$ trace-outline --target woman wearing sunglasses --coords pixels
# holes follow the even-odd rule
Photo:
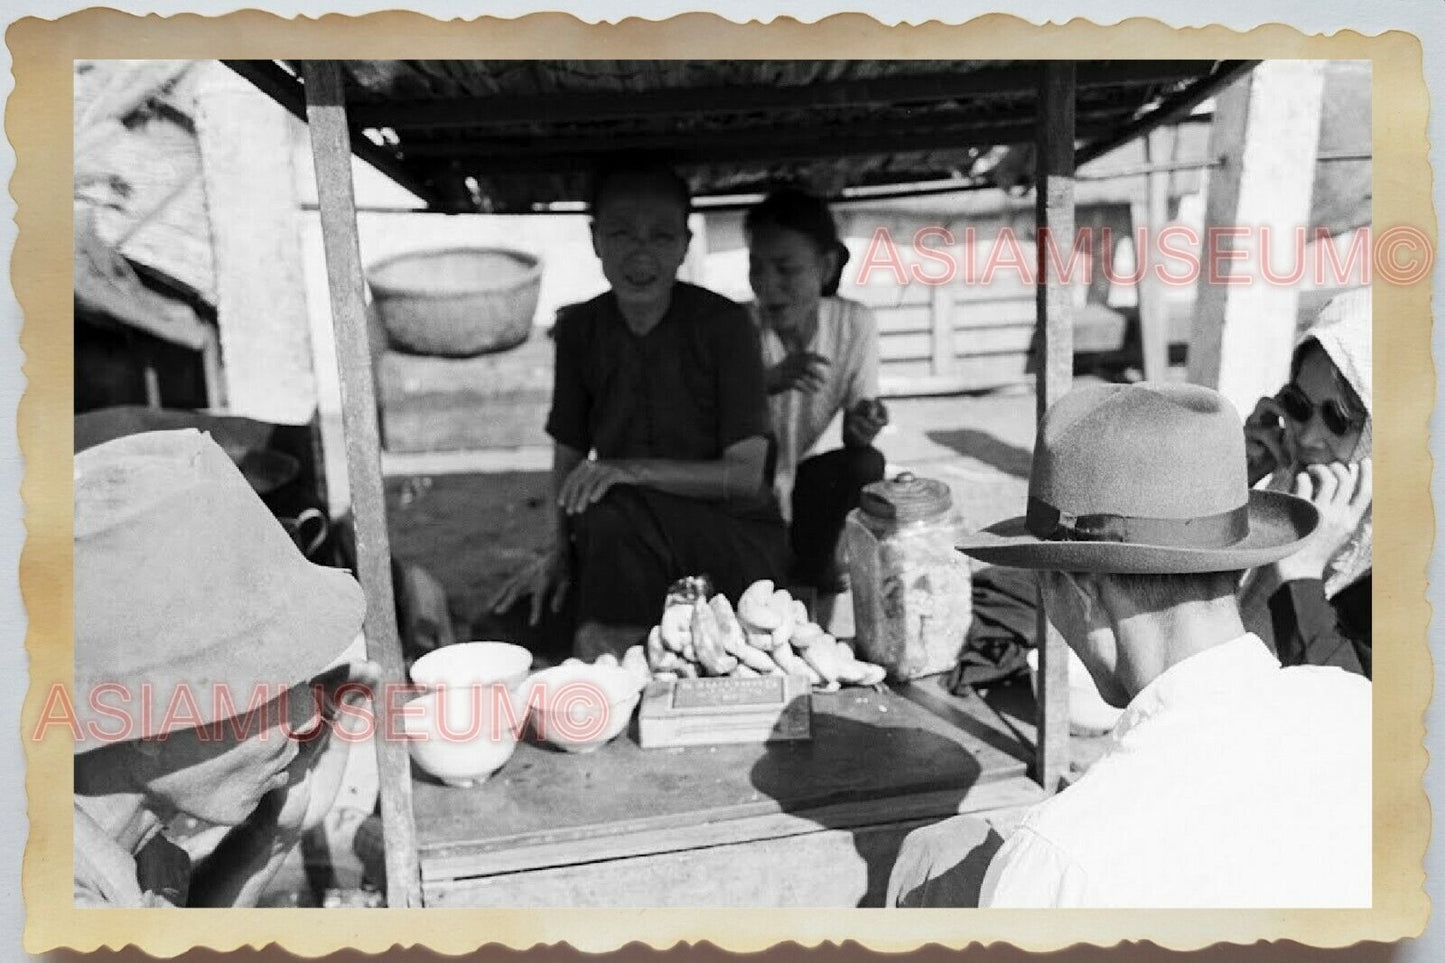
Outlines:
[[[1249,574],[1242,593],[1250,628],[1272,643],[1282,663],[1332,665],[1371,675],[1372,477],[1371,446],[1371,297],[1367,288],[1340,295],[1326,305],[1294,351],[1290,382],[1274,396],[1261,399],[1245,425],[1249,482],[1306,497],[1321,511],[1321,524],[1315,536],[1295,555]]]

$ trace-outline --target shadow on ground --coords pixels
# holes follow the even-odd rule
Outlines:
[[[926,431],[926,436],[935,443],[948,448],[960,454],[988,464],[1007,474],[1027,479],[1031,467],[1032,451],[1008,443],[987,432],[968,428],[959,429]]]
[[[525,568],[547,544],[554,523],[549,502],[550,476],[549,471],[460,474],[390,478],[385,482],[392,553],[401,561],[423,565],[445,588],[457,640],[500,640],[523,645],[535,652],[538,666],[565,658],[570,648],[571,612],[547,613],[538,626],[529,625],[528,599],[501,616],[490,611],[491,600],[511,576]]]

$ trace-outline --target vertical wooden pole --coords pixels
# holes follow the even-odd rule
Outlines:
[[[1188,363],[1190,382],[1216,388],[1245,416],[1261,396],[1274,393],[1286,379],[1296,333],[1300,284],[1278,279],[1294,272],[1298,258],[1292,251],[1296,230],[1308,230],[1323,97],[1324,61],[1271,59],[1219,94],[1211,130],[1209,156],[1219,162],[1209,173],[1204,240]],[[1269,228],[1272,253],[1263,250],[1263,228]],[[1225,255],[1232,251],[1245,254],[1241,263],[1231,264]],[[1241,231],[1246,236],[1224,237],[1220,232]],[[1265,275],[1263,258],[1269,258],[1270,275]]]
[[[208,408],[215,410],[223,409],[226,404],[224,388],[224,378],[221,370],[219,340],[215,334],[208,331],[206,340],[201,350],[204,382]]]
[[[1075,63],[1071,61],[1046,61],[1041,68],[1036,146],[1037,318],[1042,355],[1037,373],[1036,410],[1038,418],[1071,388],[1073,369],[1073,298],[1070,286],[1061,280],[1046,255],[1045,237],[1052,237],[1066,265],[1075,235],[1074,184],[1075,115]],[[1068,663],[1066,646],[1049,621],[1040,598],[1037,636],[1039,643],[1037,734],[1035,777],[1048,792],[1057,789],[1069,766]]]
[[[367,329],[351,167],[351,149],[340,66],[334,61],[307,61],[302,66],[339,367],[347,464],[355,525],[358,574],[367,599],[365,630],[369,658],[380,664],[387,683],[404,681],[404,668],[396,615],[379,451],[379,439]],[[386,737],[393,730],[387,698],[378,698],[376,708],[378,725],[376,738],[386,859],[388,906],[402,908],[421,905],[408,752],[402,740]]]
[[[1148,381],[1163,381],[1168,374],[1168,308],[1163,281],[1152,271],[1145,271],[1139,282],[1139,306],[1144,378]],[[1168,218],[1168,195],[1170,175],[1167,171],[1153,170],[1147,175],[1147,193],[1145,206],[1146,251],[1156,252],[1159,235]],[[1165,163],[1169,158],[1166,148],[1173,132],[1166,128],[1157,128],[1148,134],[1145,144],[1146,164],[1157,165]],[[1145,251],[1138,251],[1135,257],[1145,257]],[[1148,263],[1152,265],[1155,259],[1148,256]]]

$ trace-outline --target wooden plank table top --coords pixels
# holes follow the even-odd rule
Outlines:
[[[423,879],[457,878],[630,856],[693,845],[716,845],[800,831],[796,823],[816,828],[953,814],[972,791],[995,781],[1016,781],[1025,771],[1025,759],[1003,740],[986,739],[895,693],[862,688],[813,694],[812,741],[641,750],[635,728],[592,754],[568,754],[524,741],[510,761],[483,785],[467,789],[447,787],[415,772],[413,804]]]

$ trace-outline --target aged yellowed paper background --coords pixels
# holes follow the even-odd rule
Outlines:
[[[707,14],[595,27],[561,14],[449,24],[406,13],[291,21],[254,11],[223,17],[138,18],[94,9],[55,21],[22,20],[6,33],[17,80],[5,123],[19,160],[10,188],[17,200],[19,231],[11,273],[25,319],[22,344],[29,387],[19,412],[19,433],[27,468],[23,488],[28,536],[22,559],[22,588],[29,619],[30,686],[24,712],[30,828],[24,871],[27,949],[116,947],[130,942],[163,957],[197,944],[220,949],[274,942],[303,955],[346,946],[374,952],[418,942],[451,954],[489,942],[520,946],[563,940],[591,952],[643,940],[655,946],[705,939],[730,950],[751,951],[788,938],[806,945],[851,939],[882,950],[1000,940],[1034,949],[1142,938],[1172,948],[1283,938],[1325,947],[1420,933],[1428,913],[1422,864],[1429,828],[1422,715],[1431,691],[1424,575],[1433,532],[1427,428],[1436,386],[1430,359],[1430,285],[1399,287],[1375,280],[1376,364],[1383,373],[1375,416],[1376,632],[1374,761],[1375,835],[1374,908],[1367,911],[1099,912],[809,910],[250,910],[163,912],[74,909],[71,888],[71,748],[62,737],[31,741],[47,688],[72,676],[72,531],[71,106],[72,60],[79,58],[850,58],[1107,59],[1112,58],[1367,59],[1374,65],[1374,231],[1401,225],[1437,237],[1426,151],[1428,105],[1419,40],[1397,31],[1370,38],[1350,31],[1315,38],[1278,24],[1242,34],[1223,28],[1175,29],[1141,18],[1105,28],[1081,21],[1041,28],[1011,17],[991,16],[958,26],[885,27],[856,14],[812,24],[737,25]]]

